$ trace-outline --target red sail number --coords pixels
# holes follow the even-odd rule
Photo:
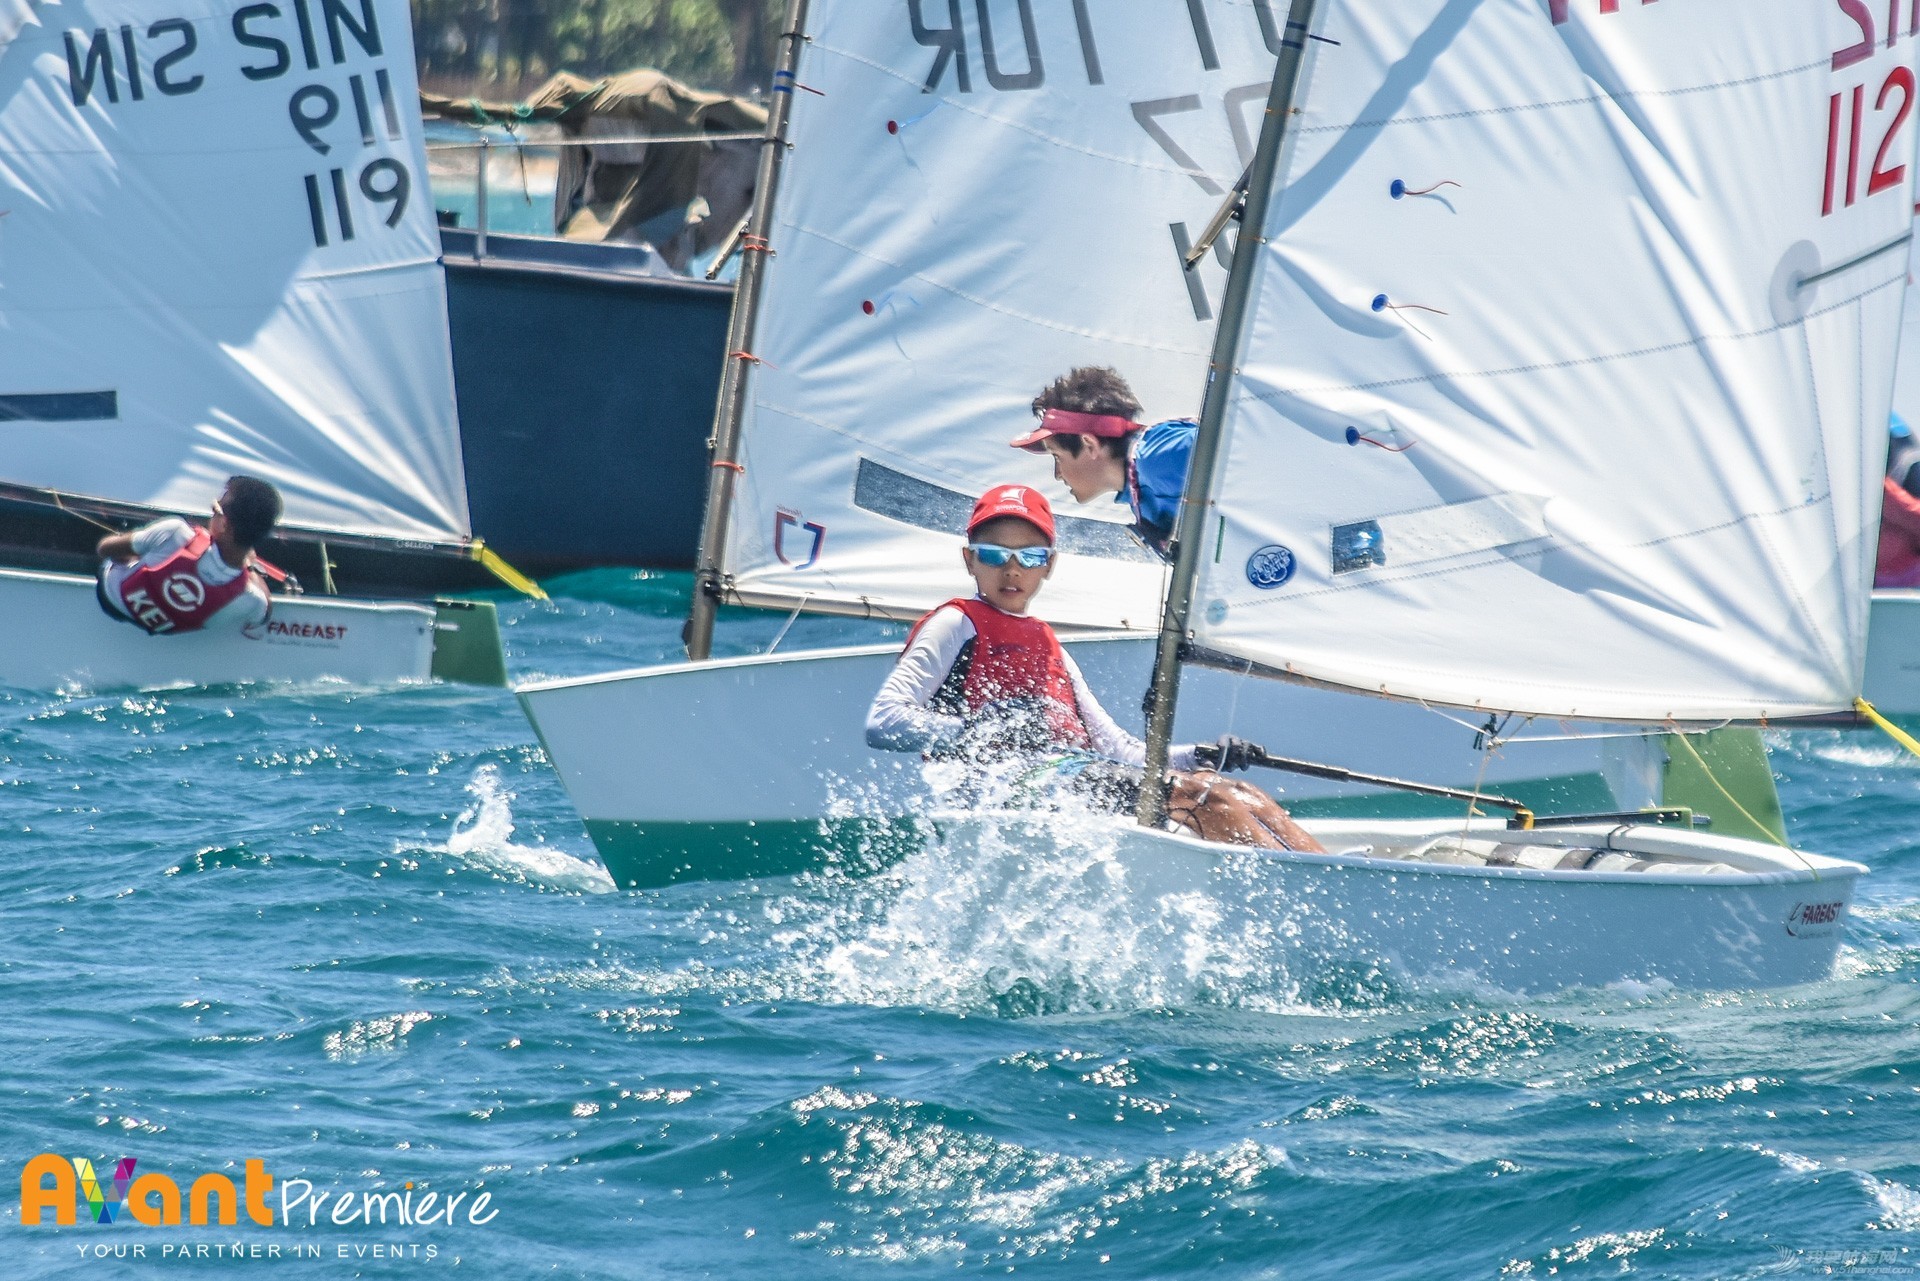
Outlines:
[[[1852,207],[1861,197],[1860,182],[1866,119],[1866,86],[1857,86],[1849,92],[1831,95],[1822,213],[1830,216],[1837,208]],[[1888,165],[1889,157],[1900,154],[1895,146],[1915,108],[1916,76],[1910,67],[1900,66],[1890,71],[1880,89],[1874,104],[1875,116],[1885,116],[1897,90],[1899,100],[1886,123],[1866,181],[1866,197],[1899,187],[1906,178],[1906,164]]]

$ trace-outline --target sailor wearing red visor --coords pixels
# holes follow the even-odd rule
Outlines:
[[[1167,559],[1198,426],[1188,418],[1147,425],[1135,421],[1143,409],[1124,379],[1113,369],[1082,367],[1063,375],[1036,398],[1031,408],[1040,421],[1034,430],[1009,443],[1016,448],[1052,456],[1055,475],[1081,504],[1111,493],[1131,507],[1134,531],[1148,547]]]

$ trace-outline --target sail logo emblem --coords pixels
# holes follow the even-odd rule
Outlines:
[[[773,535],[774,553],[781,563],[795,569],[808,569],[818,562],[826,534],[824,526],[814,522],[805,521],[801,513],[781,508],[776,511]],[[790,554],[788,545],[789,529],[800,531],[793,535],[795,546]],[[804,557],[796,559],[803,545],[805,549]]]
[[[1297,564],[1296,558],[1290,549],[1278,544],[1263,546],[1254,552],[1248,559],[1245,572],[1249,582],[1258,589],[1273,590],[1285,584],[1293,577]]]
[[[1844,907],[1842,900],[1811,904],[1797,902],[1787,917],[1786,928],[1788,935],[1795,937],[1824,937],[1833,934],[1839,923]]]
[[[205,586],[196,575],[182,573],[170,576],[162,586],[162,593],[170,604],[177,610],[187,612],[197,609],[204,601],[206,594]]]

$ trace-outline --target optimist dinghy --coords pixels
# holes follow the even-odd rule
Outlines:
[[[320,10],[203,8],[161,13],[139,0],[77,0],[56,5],[9,5],[0,21],[0,517],[0,683],[18,686],[335,678],[377,683],[445,677],[504,682],[493,607],[332,599],[342,582],[374,597],[490,584],[489,554],[470,531],[454,401],[445,294],[418,115],[408,8],[398,0],[357,0]],[[279,598],[273,623],[259,637],[149,637],[100,613],[89,577],[45,570],[85,569],[98,536],[171,513],[201,520],[231,473],[254,474],[277,485],[287,506],[280,535],[261,552],[301,574],[310,596]]]
[[[1613,984],[1667,984],[1692,989],[1769,988],[1816,981],[1830,976],[1857,879],[1868,870],[1859,864],[1705,832],[1603,823],[1513,831],[1488,820],[1308,820],[1305,824],[1331,853],[1283,855],[1224,846],[1118,821],[1092,831],[1084,819],[1065,825],[1030,816],[953,814],[935,819],[950,858],[987,860],[1012,846],[1036,860],[1105,845],[1107,883],[1141,906],[1204,894],[1221,937],[1249,933],[1288,940],[1296,980],[1324,969],[1378,971],[1412,983],[1467,983],[1522,994]]]
[[[1029,425],[1034,392],[1075,365],[1117,366],[1158,419],[1195,410],[1227,281],[1225,238],[1189,273],[1182,261],[1252,158],[1283,32],[1283,7],[1138,4],[1033,7],[1031,27],[1015,22],[930,32],[887,5],[793,6],[780,84],[798,80],[822,93],[776,94],[770,130],[792,150],[767,147],[750,243],[778,250],[745,257],[716,432],[719,442],[688,664],[521,686],[519,696],[604,861],[621,885],[787,874],[831,865],[866,869],[915,847],[935,800],[917,760],[867,748],[861,721],[898,647],[707,660],[713,607],[722,602],[897,619],[914,619],[959,588],[963,522],[975,496],[995,483],[1023,480],[1052,488],[1065,555],[1039,606],[1058,627],[1126,633],[1065,638],[1106,709],[1137,732],[1168,569],[1127,533],[1117,504],[1073,505],[1051,479],[1048,461],[1007,448]],[[1337,765],[1513,794],[1542,814],[1683,806],[1713,817],[1715,835],[1781,836],[1777,799],[1757,733],[1747,728],[1679,739],[1659,727],[1603,725],[1597,708],[1530,720],[1459,711],[1207,670],[1190,680],[1179,715],[1186,739],[1232,732]],[[1441,816],[1459,805],[1308,778],[1288,780],[1285,803],[1304,816]],[[1449,176],[1375,155],[1380,197],[1419,229],[1485,216],[1483,207],[1387,192],[1397,178],[1417,189]],[[1377,468],[1402,455],[1378,415],[1364,419],[1371,443],[1340,450]],[[1526,210],[1526,175],[1518,168],[1475,199]],[[1358,323],[1387,343],[1402,332],[1364,304]],[[1277,469],[1279,499],[1312,482]],[[1418,82],[1418,57],[1393,82]],[[1362,159],[1370,134],[1345,142]]]
[[[1873,170],[1838,140],[1849,101],[1895,108],[1859,117],[1886,157],[1904,158],[1917,31],[1865,42],[1845,14],[1788,0],[1753,0],[1732,32],[1711,5],[1639,7],[1296,0],[1243,215],[1248,236],[1229,285],[1156,662],[1148,771],[1165,762],[1183,665],[1201,664],[1474,708],[1689,724],[1839,715],[1860,705],[1880,474],[1914,204],[1909,166]],[[1291,853],[1252,855],[1288,902],[1322,901],[1332,926],[1414,972],[1477,972],[1532,988],[1647,978],[1706,987],[1794,983],[1828,974],[1861,866],[1634,823],[1541,830],[1523,813],[1500,833],[1344,834],[1364,849],[1338,860]],[[1192,843],[1159,829],[1165,797],[1150,788],[1123,842],[1141,865],[1184,861],[1198,879]],[[1405,175],[1443,174],[1461,184],[1446,209],[1407,203]],[[1392,433],[1400,453],[1357,448],[1356,438]]]

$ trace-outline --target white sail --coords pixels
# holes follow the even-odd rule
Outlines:
[[[1463,706],[1568,716],[1689,721],[1818,713],[1847,707],[1860,691],[1882,463],[1912,219],[1916,33],[1883,5],[1766,0],[1607,4],[1589,0],[1324,0],[1307,93],[1266,226],[1208,509],[1195,521],[1202,554],[1191,635],[1199,650],[1336,685]]]
[[[407,5],[400,0],[285,0],[276,6],[207,0],[71,0],[33,6],[0,55],[0,481],[170,509],[201,512],[229,473],[254,473],[281,487],[288,525],[424,541],[460,540],[469,532],[435,220],[427,184]]]
[[[1053,479],[1050,459],[1007,447],[1035,423],[1028,406],[1040,389],[1075,365],[1112,365],[1130,380],[1151,421],[1196,415],[1225,274],[1225,252],[1188,276],[1179,262],[1245,166],[1257,137],[1285,8],[1274,0],[1104,0],[1099,4],[993,0],[926,0],[913,4],[817,4],[798,79],[792,126],[792,149],[776,200],[769,260],[740,458],[744,468],[724,563],[735,589],[748,598],[913,615],[961,591],[961,527],[974,497],[997,482],[1043,484],[1061,517],[1064,560],[1037,608],[1058,623],[1156,627],[1164,569],[1126,530],[1126,506],[1103,500],[1078,506]]]

